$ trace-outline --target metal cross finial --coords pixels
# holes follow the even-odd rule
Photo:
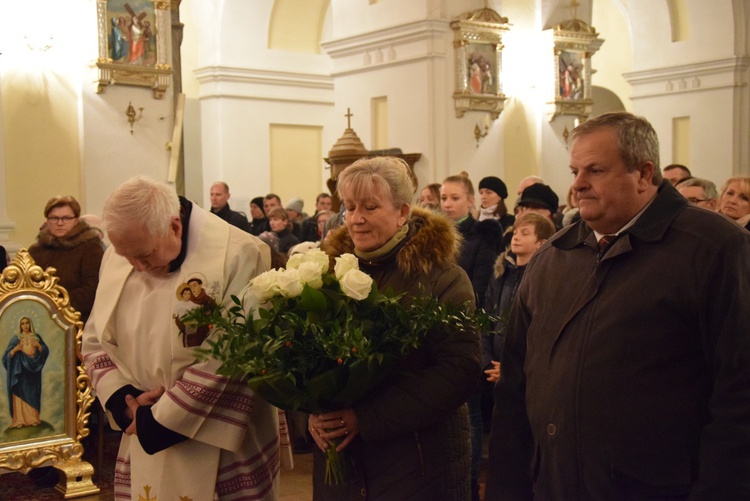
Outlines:
[[[570,6],[573,10],[573,14],[572,18],[575,19],[577,19],[577,8],[581,5],[576,1],[578,0],[571,0],[570,5]]]
[[[351,127],[351,117],[354,115],[350,113],[350,108],[347,108],[347,114],[344,115],[347,117],[347,128],[350,129]]]

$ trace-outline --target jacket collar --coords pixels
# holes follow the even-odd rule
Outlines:
[[[687,200],[674,188],[668,180],[663,180],[652,203],[634,224],[624,232],[640,241],[649,242],[655,242],[661,240],[672,221],[688,204]],[[584,221],[580,220],[561,232],[559,236],[552,241],[551,245],[561,249],[568,250],[581,245],[588,240],[588,244],[596,247],[593,231]]]

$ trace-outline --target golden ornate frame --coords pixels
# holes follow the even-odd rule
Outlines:
[[[89,377],[81,363],[82,324],[79,314],[70,304],[68,292],[59,284],[54,268],[43,269],[36,264],[25,249],[20,249],[10,265],[0,273],[0,325],[5,314],[14,320],[21,313],[31,315],[45,325],[52,326],[44,335],[49,346],[58,346],[63,353],[56,353],[55,369],[47,370],[51,363],[48,357],[43,374],[43,382],[53,377],[63,380],[65,401],[63,405],[63,416],[52,416],[60,421],[59,430],[55,426],[37,427],[26,426],[31,430],[21,439],[5,441],[0,440],[0,469],[26,472],[33,468],[44,466],[53,466],[62,472],[56,488],[66,499],[98,493],[99,489],[92,482],[94,467],[82,459],[83,451],[81,440],[89,435],[88,422],[90,414],[90,407],[94,401]],[[0,349],[4,350],[15,332],[0,332],[2,339]],[[8,437],[8,430],[0,430],[0,437]],[[45,415],[43,402],[41,418],[50,418]],[[4,404],[0,412],[8,412]],[[0,391],[4,394],[6,389],[4,384]]]
[[[559,24],[547,32],[552,39],[553,44],[552,65],[554,69],[554,89],[553,98],[547,101],[547,115],[550,122],[558,115],[575,115],[582,121],[586,120],[592,112],[593,102],[591,80],[592,73],[591,60],[592,56],[601,46],[603,40],[599,38],[595,28],[580,20],[575,18]],[[575,68],[578,92],[568,95],[564,95],[562,82],[563,76],[566,72],[561,66],[561,62],[566,56],[576,61]]]
[[[453,95],[457,118],[461,118],[467,110],[485,111],[490,113],[493,120],[502,112],[506,98],[502,89],[502,34],[509,29],[508,19],[487,7],[462,14],[449,23],[454,32],[454,42],[456,82],[456,88]],[[481,85],[474,86],[472,56],[483,52],[489,55],[484,61],[487,66]],[[477,72],[483,69],[477,67]],[[485,85],[488,80],[491,85]]]
[[[156,58],[153,65],[130,64],[114,61],[110,42],[111,26],[113,20],[110,16],[111,7],[123,5],[129,7],[127,0],[97,0],[98,59],[96,64],[99,70],[99,76],[97,93],[103,93],[109,84],[119,84],[150,87],[153,91],[153,97],[160,100],[171,83],[172,68],[168,58],[168,45],[171,21],[170,0],[129,0],[133,3],[146,3],[153,14],[155,22],[156,52]]]

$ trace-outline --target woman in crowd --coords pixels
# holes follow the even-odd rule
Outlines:
[[[478,186],[478,190],[480,198],[480,211],[477,220],[482,221],[486,219],[494,219],[498,220],[504,230],[512,227],[514,222],[514,217],[509,213],[504,201],[508,195],[506,184],[499,178],[494,176],[489,176],[482,179]]]
[[[426,208],[433,210],[440,210],[440,184],[436,183],[433,183],[426,186],[421,190],[418,205],[419,207]]]
[[[84,221],[79,219],[81,210],[78,201],[73,196],[58,196],[49,200],[44,208],[45,224],[37,237],[37,241],[28,250],[35,263],[43,268],[54,267],[60,283],[69,293],[70,302],[74,309],[81,313],[82,319],[85,323],[92,308],[98,283],[100,266],[104,251],[98,230],[92,228]]]
[[[286,255],[292,247],[299,243],[298,239],[292,232],[292,223],[288,217],[287,211],[283,208],[277,207],[269,211],[268,218],[272,233],[275,233],[279,240],[279,253]]]
[[[479,341],[476,336],[462,332],[436,330],[427,335],[424,345],[397,363],[397,369],[377,388],[351,408],[309,417],[309,428],[319,450],[315,449],[313,487],[315,501],[361,499],[364,494],[370,501],[408,500],[414,501],[453,500],[467,501],[469,494],[469,465],[470,449],[467,410],[464,403],[476,385],[480,361]],[[449,222],[430,211],[409,207],[415,190],[404,160],[388,157],[377,157],[359,160],[344,170],[338,177],[339,196],[346,208],[345,225],[333,232],[321,246],[332,257],[353,252],[359,259],[361,270],[370,275],[381,290],[390,288],[409,297],[422,293],[432,295],[444,303],[460,305],[474,299],[471,283],[456,262],[458,240],[455,230]],[[324,485],[326,441],[344,437],[342,444],[356,467],[356,478],[347,485]]]
[[[719,212],[733,220],[738,224],[750,230],[750,177],[732,177],[727,180],[722,188],[719,200]]]
[[[496,259],[502,247],[502,227],[496,219],[475,220],[471,214],[474,203],[474,189],[470,179],[463,175],[454,175],[445,179],[441,187],[441,207],[446,216],[455,223],[464,240],[457,262],[466,272],[471,280],[477,305],[484,306],[484,298]],[[483,423],[481,399],[481,387],[477,387],[468,402],[471,425],[472,458],[471,484],[473,501],[479,501],[479,480],[483,434]],[[481,380],[478,374],[477,383]]]
[[[249,206],[250,210],[251,220],[249,226],[249,232],[254,235],[257,236],[266,231],[271,231],[270,226],[263,207],[263,197],[257,197],[252,199]]]

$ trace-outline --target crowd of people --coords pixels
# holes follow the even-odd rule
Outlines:
[[[193,499],[277,499],[284,442],[284,417],[246,386],[219,374],[216,359],[196,361],[193,349],[206,343],[206,335],[178,321],[187,308],[214,308],[240,294],[251,278],[273,267],[284,267],[288,255],[319,247],[332,258],[351,252],[377,285],[411,297],[426,293],[445,303],[482,308],[492,315],[492,329],[480,337],[438,328],[365,398],[348,407],[320,414],[292,416],[294,434],[303,434],[312,443],[314,500],[479,500],[483,440],[489,439],[485,501],[593,499],[744,499],[750,497],[750,312],[736,303],[750,291],[750,177],[731,177],[720,188],[677,164],[660,168],[658,139],[649,121],[625,112],[592,117],[569,134],[571,185],[562,207],[554,190],[535,175],[520,181],[513,209],[507,207],[508,188],[500,178],[488,175],[475,186],[466,172],[416,190],[407,163],[395,157],[356,160],[337,177],[341,211],[331,212],[331,195],[320,193],[311,216],[304,214],[304,201],[296,197],[284,204],[275,193],[251,199],[248,217],[229,208],[229,186],[219,181],[210,187],[210,212],[177,195],[167,185],[138,176],[114,190],[104,206],[103,223],[112,245],[106,253],[98,232],[81,219],[79,204],[71,197],[55,197],[45,207],[46,222],[30,252],[41,265],[56,267],[75,307],[86,317],[82,354],[93,385],[113,427],[124,430],[116,470],[116,497],[130,499],[170,492]],[[348,453],[354,471],[347,485],[325,483],[326,451],[333,440]]]

